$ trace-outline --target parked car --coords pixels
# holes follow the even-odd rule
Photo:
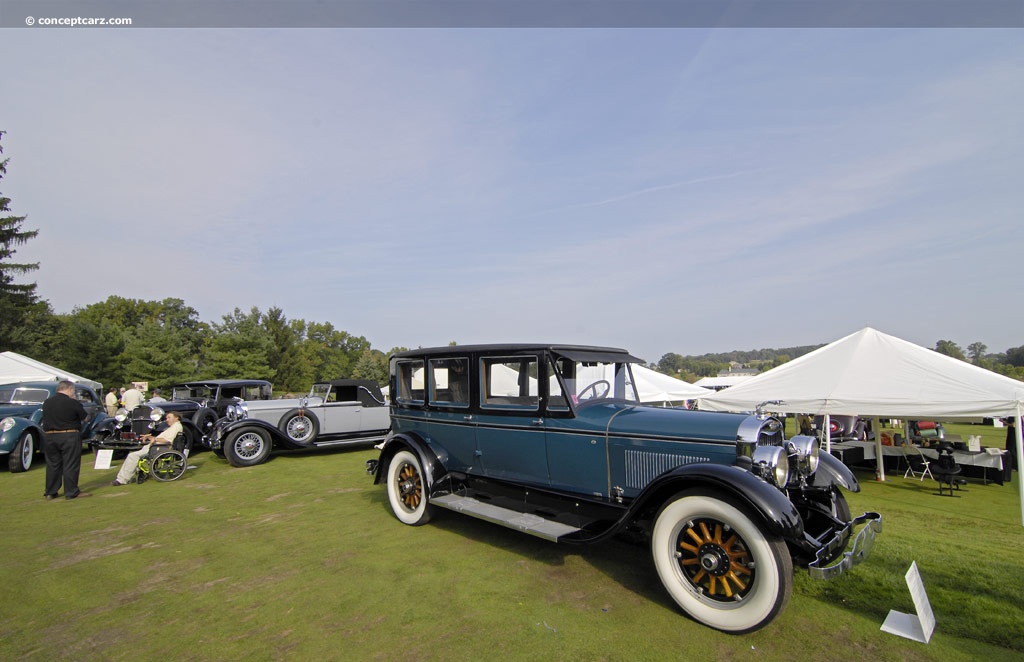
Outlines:
[[[36,451],[41,449],[43,434],[41,423],[43,402],[56,393],[57,381],[40,382],[22,382],[0,385],[0,455],[8,455],[8,466],[11,472],[23,472],[29,470],[33,464]],[[81,384],[75,384],[76,397],[84,406],[89,416],[82,428],[82,439],[88,439],[97,421],[105,417],[105,409],[100,399],[91,387]]]
[[[174,411],[179,414],[183,423],[190,422],[195,425],[186,427],[188,448],[199,447],[201,439],[211,432],[217,420],[225,415],[229,406],[245,400],[269,400],[272,395],[272,384],[265,380],[206,380],[179,384],[172,387],[170,400],[144,404],[134,408],[131,412],[117,413],[112,417],[108,416],[97,425],[90,443],[97,448],[121,448],[142,447],[135,440],[143,434],[163,431],[163,413]],[[152,410],[157,406],[162,412],[154,419]]]
[[[113,417],[105,417],[94,426],[91,438],[87,440],[93,450],[110,449],[130,452],[141,448],[147,443],[142,436],[146,434],[157,435],[168,427],[164,418],[166,411],[162,407],[164,403],[141,404],[129,412],[124,408],[119,408]],[[201,429],[189,418],[181,418],[182,436],[178,450],[190,452],[199,447],[203,436]]]
[[[309,394],[304,398],[246,402],[229,409],[227,417],[219,421],[206,442],[209,447],[235,467],[250,466],[264,462],[274,448],[296,449],[362,445],[369,446],[384,440],[390,426],[389,411],[378,384],[368,380],[337,379],[329,382],[314,384]]]
[[[853,518],[840,488],[854,492],[861,488],[853,474],[809,436],[784,437],[784,427],[777,418],[643,406],[639,402],[630,365],[639,361],[624,350],[600,347],[508,344],[445,347],[401,352],[390,358],[392,432],[366,467],[376,483],[384,483],[391,511],[403,523],[414,526],[428,523],[438,508],[456,511],[559,543],[588,544],[625,532],[649,541],[655,568],[668,594],[691,617],[714,628],[737,633],[753,631],[771,622],[784,609],[793,588],[793,565],[807,567],[814,578],[834,578],[865,558],[881,527],[881,515],[871,512]]]
[[[873,438],[873,434],[869,435],[867,428],[867,422],[855,415],[843,415],[835,414],[829,416],[829,437],[832,442],[855,441],[864,441]],[[814,427],[820,437],[823,433],[824,415],[815,415],[814,420]]]

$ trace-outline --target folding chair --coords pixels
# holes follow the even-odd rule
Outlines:
[[[954,490],[960,491],[960,486],[966,484],[966,480],[960,477],[961,468],[956,462],[953,456],[953,445],[945,442],[939,445],[939,455],[936,461],[933,477],[939,484],[939,496],[943,495],[946,488],[949,492],[948,496],[960,496],[953,494]]]
[[[908,466],[903,478],[913,477],[923,481],[925,476],[934,478],[930,468],[930,461],[921,453],[920,449],[913,445],[908,443],[902,447],[903,455],[907,462]]]

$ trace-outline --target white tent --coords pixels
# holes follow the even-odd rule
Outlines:
[[[1024,383],[869,328],[866,328],[732,387],[700,399],[700,409],[723,411],[748,411],[767,401],[782,401],[770,410],[787,413],[829,414],[853,414],[863,416],[942,419],[954,417],[1017,417],[1016,434],[1017,458],[1023,458],[1020,416],[1024,411]],[[1018,477],[1022,503],[1022,524],[1024,520],[1024,482]]]
[[[729,375],[713,377],[704,377],[694,382],[694,385],[711,390],[718,390],[731,387],[739,384],[754,377],[756,375],[744,375]]]
[[[655,371],[634,363],[632,370],[638,393],[641,402],[646,403],[680,402],[686,400],[697,399],[704,396],[710,395],[712,391]]]
[[[85,384],[97,390],[102,390],[102,384],[35,360],[17,353],[9,351],[0,353],[0,384],[24,381],[58,381],[64,379],[77,383]]]

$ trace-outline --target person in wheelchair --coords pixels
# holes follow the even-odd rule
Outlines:
[[[115,479],[110,485],[116,486],[125,485],[133,480],[137,475],[140,459],[149,456],[151,449],[163,446],[169,449],[177,436],[183,432],[183,427],[181,423],[179,414],[173,411],[168,411],[164,417],[168,427],[156,436],[149,434],[143,435],[142,439],[147,442],[142,448],[127,455]]]

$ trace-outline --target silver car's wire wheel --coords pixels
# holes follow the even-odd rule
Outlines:
[[[258,457],[262,452],[264,441],[261,435],[255,432],[250,432],[246,431],[239,435],[234,441],[232,445],[236,455],[241,459],[246,460]]]
[[[300,442],[305,442],[312,436],[314,428],[313,424],[310,418],[301,414],[293,417],[287,422],[286,429],[286,433],[293,441]]]

